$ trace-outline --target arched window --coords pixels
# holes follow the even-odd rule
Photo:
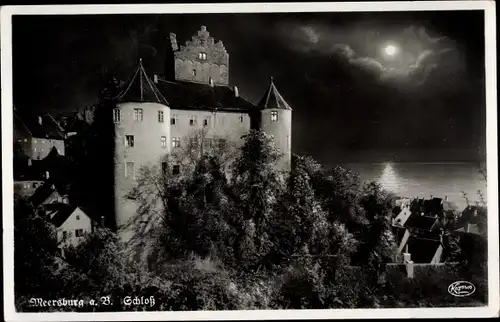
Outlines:
[[[207,58],[207,54],[203,52],[200,52],[198,55],[198,59],[202,60],[206,60]]]

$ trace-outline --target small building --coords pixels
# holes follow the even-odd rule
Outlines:
[[[82,241],[83,241],[86,235],[91,233],[94,227],[92,219],[81,209],[79,207],[70,205],[65,203],[53,203],[44,205],[45,217],[57,228],[57,237],[61,247],[72,245],[73,246],[77,246]]]
[[[31,161],[29,166],[23,167],[23,169],[14,169],[14,195],[20,197],[24,198],[28,198],[34,194],[36,190],[44,184],[49,177],[49,171],[43,171],[40,167],[36,166],[31,166]]]
[[[476,205],[468,205],[462,212],[458,217],[455,223],[454,228],[455,232],[472,233],[482,235],[486,235],[487,231],[487,208],[482,206]]]
[[[59,124],[50,114],[46,114],[34,117],[34,116],[21,116],[14,110],[14,151],[20,153],[33,160],[40,160],[44,158],[48,155],[52,148],[56,148],[59,154],[64,155],[65,151],[64,135],[63,130]]]
[[[30,179],[26,178],[28,179],[15,180],[14,183],[14,195],[16,195],[23,198],[28,197],[35,193],[35,192],[38,188],[44,184],[44,181],[40,179]]]

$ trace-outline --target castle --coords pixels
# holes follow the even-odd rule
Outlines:
[[[216,42],[203,25],[200,30],[184,45],[178,46],[175,34],[171,33],[168,42],[164,75],[148,75],[141,60],[130,81],[118,98],[117,106],[113,111],[113,118],[115,125],[115,213],[117,227],[123,227],[136,212],[135,202],[126,198],[134,186],[140,166],[148,164],[160,164],[165,155],[184,145],[194,131],[203,130],[209,146],[227,137],[241,147],[241,137],[251,129],[261,129],[273,138],[275,145],[283,155],[278,166],[286,169],[290,167],[291,151],[291,125],[292,109],[280,94],[271,78],[268,88],[257,106],[240,97],[237,86],[230,86],[229,77],[229,55],[221,41]],[[168,171],[181,172],[180,165],[173,165]],[[120,234],[123,239],[129,239],[128,233],[122,230]]]

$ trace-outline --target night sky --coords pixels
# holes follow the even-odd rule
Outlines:
[[[453,160],[474,159],[478,157],[478,146],[485,147],[484,11],[434,12],[259,14],[64,16],[21,16],[13,18],[14,103],[19,109],[36,113],[44,111],[73,111],[94,103],[106,77],[113,75],[125,81],[131,76],[140,56],[150,74],[163,71],[166,40],[170,32],[175,32],[181,45],[204,24],[216,41],[222,40],[230,55],[230,84],[239,86],[240,94],[255,104],[264,93],[272,75],[278,89],[293,108],[293,152],[311,155],[325,164],[353,159],[360,155],[391,154],[394,158],[414,160]]]

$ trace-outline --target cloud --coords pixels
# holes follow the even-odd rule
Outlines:
[[[298,28],[297,28],[293,31],[296,37],[299,38],[303,39],[303,41],[313,44],[314,44],[318,43],[319,39],[319,35],[318,35],[313,27],[309,26],[303,26]]]
[[[289,23],[278,30],[283,38],[291,49],[304,53],[322,55],[343,61],[356,70],[363,71],[373,75],[382,81],[411,85],[414,87],[423,85],[428,79],[431,74],[435,75],[443,69],[447,74],[457,72],[464,63],[457,56],[458,49],[452,40],[442,35],[433,36],[425,27],[413,25],[397,30],[397,28],[385,29],[380,26],[348,26],[338,27],[323,25],[293,25]],[[382,49],[388,41],[396,44],[400,49],[399,55],[392,57],[384,56]]]

